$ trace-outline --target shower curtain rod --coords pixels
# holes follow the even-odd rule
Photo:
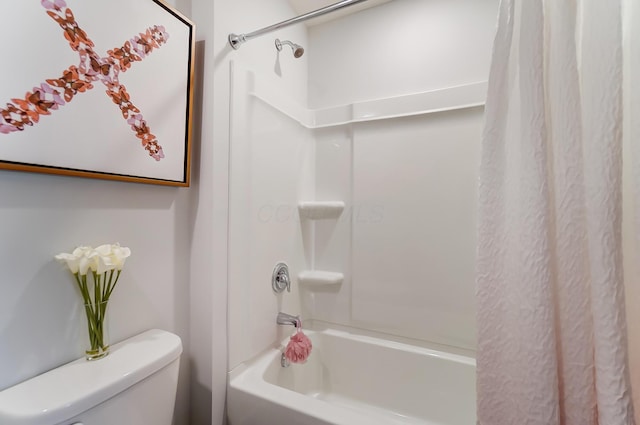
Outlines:
[[[233,49],[239,49],[240,46],[251,39],[276,30],[311,19],[324,15],[355,4],[363,2],[368,0],[344,0],[325,7],[276,24],[245,34],[239,34],[232,33],[228,35],[228,40]]]

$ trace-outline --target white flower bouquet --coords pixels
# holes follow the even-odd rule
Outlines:
[[[131,254],[130,248],[122,247],[118,243],[110,245],[102,245],[95,248],[84,246],[77,247],[72,253],[62,253],[55,256],[56,259],[66,264],[73,275],[84,301],[84,308],[86,316],[89,341],[85,356],[89,360],[94,360],[106,356],[109,351],[109,345],[105,323],[108,301],[116,286],[126,260]],[[93,279],[87,279],[89,274]]]

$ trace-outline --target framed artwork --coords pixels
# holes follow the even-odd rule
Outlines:
[[[0,0],[0,36],[3,41],[0,56],[0,168],[176,186],[188,186],[190,179],[191,128],[192,116],[195,32],[194,24],[161,0]]]

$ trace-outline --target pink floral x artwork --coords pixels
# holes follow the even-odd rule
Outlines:
[[[40,0],[48,15],[62,28],[64,37],[73,51],[78,53],[80,63],[70,65],[59,78],[48,79],[25,94],[23,98],[12,98],[4,107],[0,107],[0,134],[11,134],[37,124],[42,116],[49,115],[74,99],[78,93],[83,93],[94,88],[94,83],[101,83],[106,89],[105,93],[119,108],[123,118],[148,154],[158,162],[164,157],[163,149],[140,111],[132,101],[126,87],[119,82],[119,73],[128,71],[134,63],[140,61],[167,42],[169,35],[163,26],[156,25],[133,37],[121,46],[108,50],[106,56],[100,56],[94,49],[95,45],[77,22],[72,11],[63,0]]]

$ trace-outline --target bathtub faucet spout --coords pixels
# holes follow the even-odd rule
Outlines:
[[[300,328],[301,324],[301,322],[299,316],[295,316],[291,315],[281,312],[279,312],[277,316],[277,324],[280,325],[291,325],[297,328]]]

